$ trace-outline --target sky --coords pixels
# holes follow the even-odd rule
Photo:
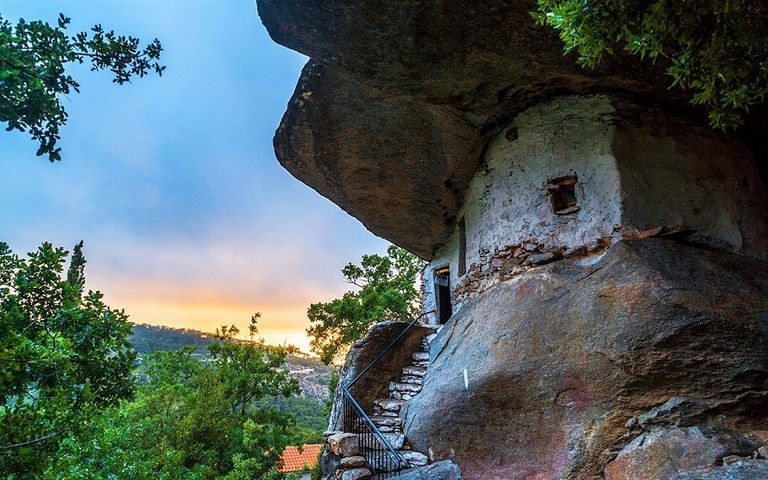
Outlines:
[[[82,66],[71,69],[82,90],[64,100],[70,119],[61,133],[62,161],[53,164],[35,154],[36,146],[24,133],[0,131],[0,238],[19,254],[31,251],[45,240],[69,249],[81,239],[85,242],[87,288],[103,291],[108,305],[126,310],[133,322],[191,328],[210,332],[222,324],[235,324],[245,333],[252,312],[261,311],[260,333],[270,344],[291,343],[308,352],[306,309],[310,303],[332,299],[349,289],[339,269],[367,253],[385,252],[387,243],[368,232],[359,222],[291,176],[275,160],[271,139],[307,58],[272,42],[260,21],[253,0],[1,0],[0,14],[11,21],[40,19],[54,22],[59,11],[72,18],[71,33],[96,25],[141,38],[144,43],[159,37],[164,47],[162,62],[168,67],[161,79],[153,75],[118,87],[107,72],[90,72]]]

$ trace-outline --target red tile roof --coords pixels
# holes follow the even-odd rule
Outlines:
[[[282,466],[279,471],[282,473],[295,472],[310,470],[317,462],[322,448],[322,444],[307,444],[300,447],[292,446],[286,447],[282,454]]]

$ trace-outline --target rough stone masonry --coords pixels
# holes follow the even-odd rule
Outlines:
[[[433,461],[453,460],[467,479],[766,479],[768,446],[768,199],[765,178],[768,137],[765,105],[755,109],[739,133],[725,134],[709,130],[702,112],[688,104],[685,92],[668,88],[662,66],[619,55],[605,60],[597,70],[583,70],[563,50],[555,32],[536,26],[528,13],[535,8],[534,0],[441,1],[257,0],[260,16],[275,41],[310,56],[274,139],[277,158],[288,171],[359,219],[368,229],[430,261],[423,274],[424,310],[439,309],[429,322],[441,331],[430,345],[428,370],[420,393],[404,403],[406,441]],[[355,395],[374,399],[387,380],[369,385]],[[376,345],[387,328],[374,329],[363,345]],[[353,376],[355,359],[344,374]],[[404,345],[402,364],[411,354]]]

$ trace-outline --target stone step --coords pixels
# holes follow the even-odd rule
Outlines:
[[[414,394],[420,392],[422,387],[423,386],[411,383],[394,382],[390,382],[389,387],[390,392],[399,392],[404,393],[406,392]]]
[[[403,421],[399,417],[381,416],[374,415],[369,418],[377,427],[384,426],[401,426]]]
[[[406,401],[412,399],[415,394],[415,393],[402,392],[396,391],[392,391],[390,394],[393,398],[402,400]]]
[[[437,335],[437,333],[433,333],[435,334],[430,334],[424,337],[427,343],[431,343]]]
[[[410,447],[406,445],[405,436],[401,433],[382,433],[382,435],[389,444],[396,450],[403,449],[409,449]],[[378,440],[369,440],[367,439],[360,442],[361,448],[368,450],[387,450]]]
[[[388,452],[376,452],[380,455],[373,455],[367,459],[371,468],[372,469],[380,474],[386,472],[397,472],[411,466],[405,461],[403,461],[404,465],[400,466],[390,455]],[[367,478],[381,478],[381,476],[377,477],[364,477]],[[344,477],[335,477],[338,478],[346,478]],[[353,479],[357,477],[349,477]],[[335,478],[331,476],[330,478]],[[390,475],[381,475],[386,476]]]
[[[377,406],[383,410],[393,412],[399,412],[404,402],[401,400],[390,398],[380,398],[373,401],[374,407],[378,407]]]
[[[397,426],[396,426],[380,425],[382,426],[377,426],[377,427],[381,433],[391,433],[402,434],[403,432],[401,427]]]
[[[404,376],[402,377],[401,378],[401,383],[407,383],[411,384],[422,385],[424,380],[420,377],[410,376]]]
[[[375,407],[373,412],[374,416],[395,417],[399,417],[399,413],[395,412],[384,411],[379,409],[379,412]]]
[[[412,354],[413,361],[414,360],[418,362],[425,361],[429,361],[429,353],[427,352],[416,352]]]
[[[402,371],[403,375],[409,376],[424,377],[427,371],[427,368],[423,367],[410,366],[406,366]]]
[[[426,368],[429,366],[429,362],[427,361],[414,361],[413,363],[412,361],[412,366],[417,367],[421,367]]]
[[[427,456],[419,452],[411,450],[400,450],[398,452],[408,464],[412,467],[424,466],[427,465],[429,460]]]
[[[428,457],[422,453],[411,450],[401,449],[396,450],[406,464],[401,466],[401,468],[412,468],[427,465],[429,461]],[[387,472],[396,470],[398,466],[394,463],[392,458],[388,456],[375,456],[369,459],[372,463],[372,467],[377,470]]]

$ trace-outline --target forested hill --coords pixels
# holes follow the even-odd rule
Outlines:
[[[132,328],[133,334],[131,340],[136,351],[141,355],[166,350],[174,350],[189,346],[196,346],[196,353],[206,357],[208,346],[216,341],[215,335],[195,330],[143,324],[134,324]],[[300,355],[288,355],[285,366],[300,383],[303,395],[323,401],[328,397],[328,385],[332,371],[332,368],[324,364],[317,358],[299,354]]]
[[[188,346],[192,346],[196,347],[196,352],[200,354],[206,354],[206,350],[209,345],[217,340],[214,335],[190,329],[180,329],[164,326],[159,326],[143,324],[134,324],[132,327],[132,333],[131,341],[136,351],[140,354],[147,354],[167,350],[176,350]]]

